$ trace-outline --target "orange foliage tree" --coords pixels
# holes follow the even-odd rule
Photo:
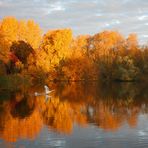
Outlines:
[[[55,69],[59,64],[59,62],[63,60],[68,56],[69,56],[70,50],[70,45],[72,38],[72,31],[69,29],[63,29],[59,30],[47,31],[49,32],[45,34],[43,38],[42,43],[39,50],[37,51],[36,56],[36,67],[47,73],[51,72],[52,70],[52,78],[54,78],[54,74]]]
[[[32,20],[24,21],[18,21],[16,18],[12,17],[5,17],[2,21],[0,25],[0,59],[7,63],[9,61],[10,47],[12,46],[13,42],[16,42],[21,40],[31,45],[33,49],[35,49],[39,47],[41,40],[41,30],[39,26]]]

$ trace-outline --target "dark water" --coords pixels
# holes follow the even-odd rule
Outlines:
[[[35,86],[28,89],[21,86],[21,91],[14,93],[7,91],[0,91],[0,148],[77,148],[128,148],[135,148],[137,147],[144,148],[148,147],[148,89],[147,85],[135,83],[123,83],[103,85],[95,82],[90,83],[52,84],[47,85],[51,88],[55,90],[51,95],[51,99],[44,96],[35,97],[33,92],[44,92],[43,86],[39,87]]]

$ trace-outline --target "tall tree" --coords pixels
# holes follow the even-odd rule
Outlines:
[[[10,50],[10,48],[14,41],[15,42],[20,40],[25,42],[29,44],[35,49],[39,47],[41,40],[41,30],[39,26],[35,22],[31,20],[25,21],[18,21],[16,18],[12,17],[5,17],[2,21],[0,25],[0,59],[6,62],[10,61],[9,60]]]
[[[42,67],[45,71],[49,71],[57,66],[61,60],[65,59],[69,54],[70,53],[69,48],[70,50],[70,44],[72,40],[72,31],[69,29],[63,29],[61,30],[52,30],[45,34],[42,41],[41,48],[42,49],[38,50],[37,57],[37,66]]]

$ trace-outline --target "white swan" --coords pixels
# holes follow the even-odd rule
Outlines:
[[[45,94],[48,94],[52,92],[54,90],[49,90],[48,86],[46,85],[44,86],[45,90]]]
[[[45,92],[46,93],[41,93],[35,92],[34,95],[37,96],[45,95],[45,96],[54,91],[55,90],[49,90],[49,89],[47,85],[44,86]]]
[[[37,92],[34,93],[35,96],[39,96],[39,93]]]

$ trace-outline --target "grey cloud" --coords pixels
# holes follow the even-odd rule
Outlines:
[[[93,34],[105,30],[110,29],[117,30],[126,36],[130,33],[133,32],[137,33],[142,44],[148,40],[148,11],[148,0],[121,0],[123,1],[115,0],[31,0],[0,0],[0,18],[2,19],[4,16],[11,15],[15,16],[20,19],[27,19],[31,18],[38,22],[45,31],[49,29],[58,28],[72,28],[75,35],[82,34]]]

